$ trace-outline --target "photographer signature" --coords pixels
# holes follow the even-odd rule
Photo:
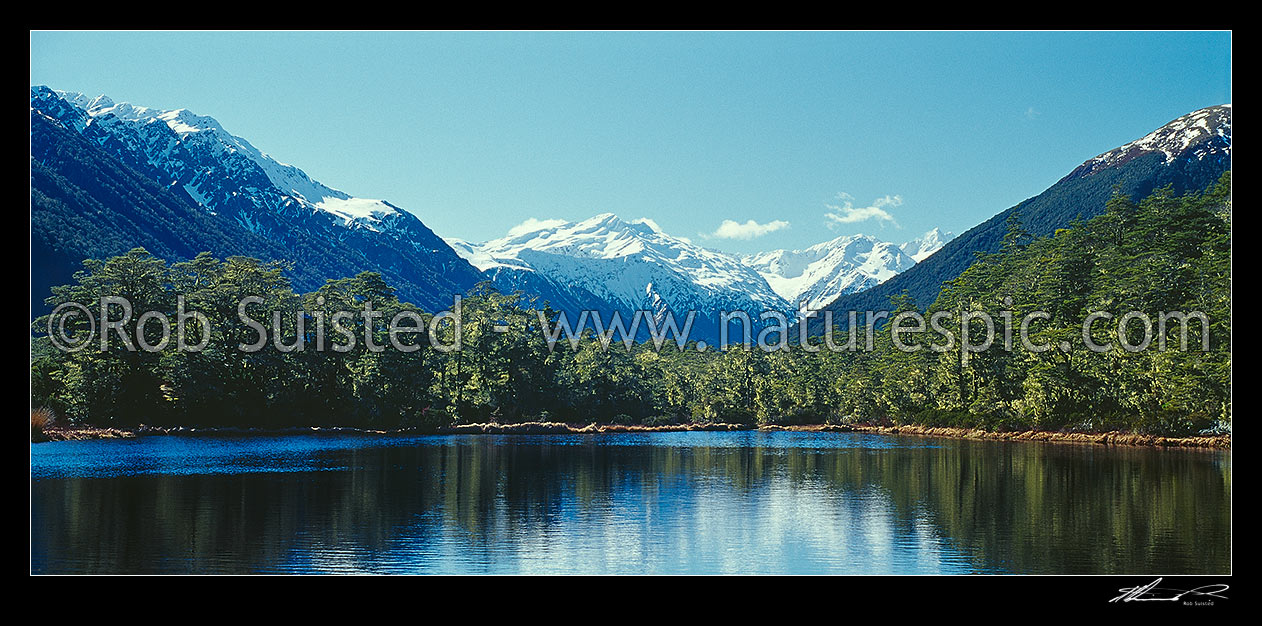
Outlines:
[[[1206,585],[1189,590],[1182,590],[1156,587],[1163,579],[1159,578],[1146,585],[1119,589],[1122,593],[1109,602],[1156,601],[1180,601],[1186,596],[1202,596],[1210,598],[1227,599],[1227,597],[1219,594],[1226,591],[1230,586],[1221,583]]]

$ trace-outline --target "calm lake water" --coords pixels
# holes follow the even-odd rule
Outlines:
[[[790,573],[883,574],[992,573],[1230,573],[1231,455],[1221,452],[939,439],[850,434],[752,431],[590,435],[390,437],[334,434],[242,437],[159,437],[31,445],[31,570],[37,573]]]

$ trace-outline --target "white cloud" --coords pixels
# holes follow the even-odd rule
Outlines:
[[[826,205],[829,210],[825,213],[826,225],[830,228],[835,228],[840,224],[850,224],[870,220],[876,220],[880,222],[888,222],[898,227],[897,222],[887,209],[899,206],[903,203],[901,196],[897,195],[887,195],[872,202],[869,206],[859,207],[854,206],[854,198],[849,194],[843,192],[838,194],[837,198],[842,201],[841,205]]]
[[[569,223],[564,220],[558,219],[548,219],[542,220],[534,218],[529,218],[508,230],[507,236],[514,237],[525,234],[550,228],[554,228]]]
[[[766,235],[772,232],[789,227],[789,222],[781,220],[775,220],[764,224],[760,224],[751,219],[742,224],[733,220],[724,220],[716,230],[707,237],[726,239],[737,239],[748,240]]]

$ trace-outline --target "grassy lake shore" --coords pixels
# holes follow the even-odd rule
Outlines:
[[[134,429],[122,429],[103,427],[69,427],[53,426],[43,431],[43,438],[33,436],[32,442],[130,438],[144,436],[181,435],[186,436],[339,433],[393,435],[432,434],[518,434],[522,435],[712,431],[741,431],[746,430],[816,432],[851,432],[885,435],[902,435],[987,440],[1073,443],[1113,446],[1144,446],[1149,447],[1231,449],[1231,435],[1169,437],[1122,432],[1087,433],[1031,430],[1013,431],[990,431],[979,429],[909,425],[897,426],[873,425],[768,425],[760,426],[720,423],[660,425],[573,424],[557,422],[524,422],[512,424],[485,423],[456,425],[433,431],[423,431],[415,429],[382,430],[342,427],[297,427],[284,429],[161,427],[144,426]]]

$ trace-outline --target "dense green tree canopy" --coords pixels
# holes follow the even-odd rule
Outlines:
[[[924,312],[906,295],[892,298],[891,315],[919,313],[960,334],[955,342],[933,333],[894,334],[908,320],[885,321],[868,351],[861,333],[855,350],[833,351],[818,336],[801,343],[795,327],[783,349],[743,348],[698,350],[698,345],[605,342],[586,330],[574,351],[564,339],[549,349],[542,324],[555,321],[555,312],[518,294],[500,294],[484,283],[461,298],[459,329],[451,318],[401,302],[379,273],[327,282],[313,293],[295,294],[279,263],[205,254],[172,265],[140,249],[102,261],[88,260],[72,284],[54,288],[49,307],[74,303],[96,313],[104,296],[126,297],[134,312],[119,328],[78,351],[56,350],[47,336],[49,317],[35,321],[32,348],[32,401],[81,424],[258,426],[323,425],[432,428],[456,422],[555,420],[574,422],[911,423],[1014,429],[1135,430],[1166,435],[1231,428],[1230,278],[1231,214],[1229,173],[1203,194],[1176,196],[1166,188],[1137,203],[1117,194],[1104,214],[1040,238],[1031,237],[1014,218],[998,253],[983,255],[957,278],[943,285],[937,300]],[[173,321],[185,316],[187,350],[171,342],[151,352],[128,343],[160,344],[163,328],[154,320],[137,324],[143,311],[159,311]],[[1119,336],[1117,322],[1133,310],[1159,323],[1164,312],[1201,313],[1208,324],[1127,324]],[[960,340],[983,331],[982,311],[994,320],[995,345],[973,352]],[[1030,341],[1048,350],[1003,349],[1007,338],[1019,335],[1023,318],[1043,311],[1027,328]],[[83,316],[66,319],[65,332],[69,337],[89,330]],[[239,305],[247,295],[258,298],[245,308],[258,327],[241,323]],[[1083,320],[1094,314],[1100,318],[1083,338]],[[1148,349],[1129,350],[1149,334]],[[111,307],[109,319],[122,319],[125,311]],[[378,317],[360,315],[367,303]],[[1108,349],[1090,350],[1086,338]],[[1176,349],[1185,331],[1188,349]],[[391,330],[388,319],[406,320]]]

